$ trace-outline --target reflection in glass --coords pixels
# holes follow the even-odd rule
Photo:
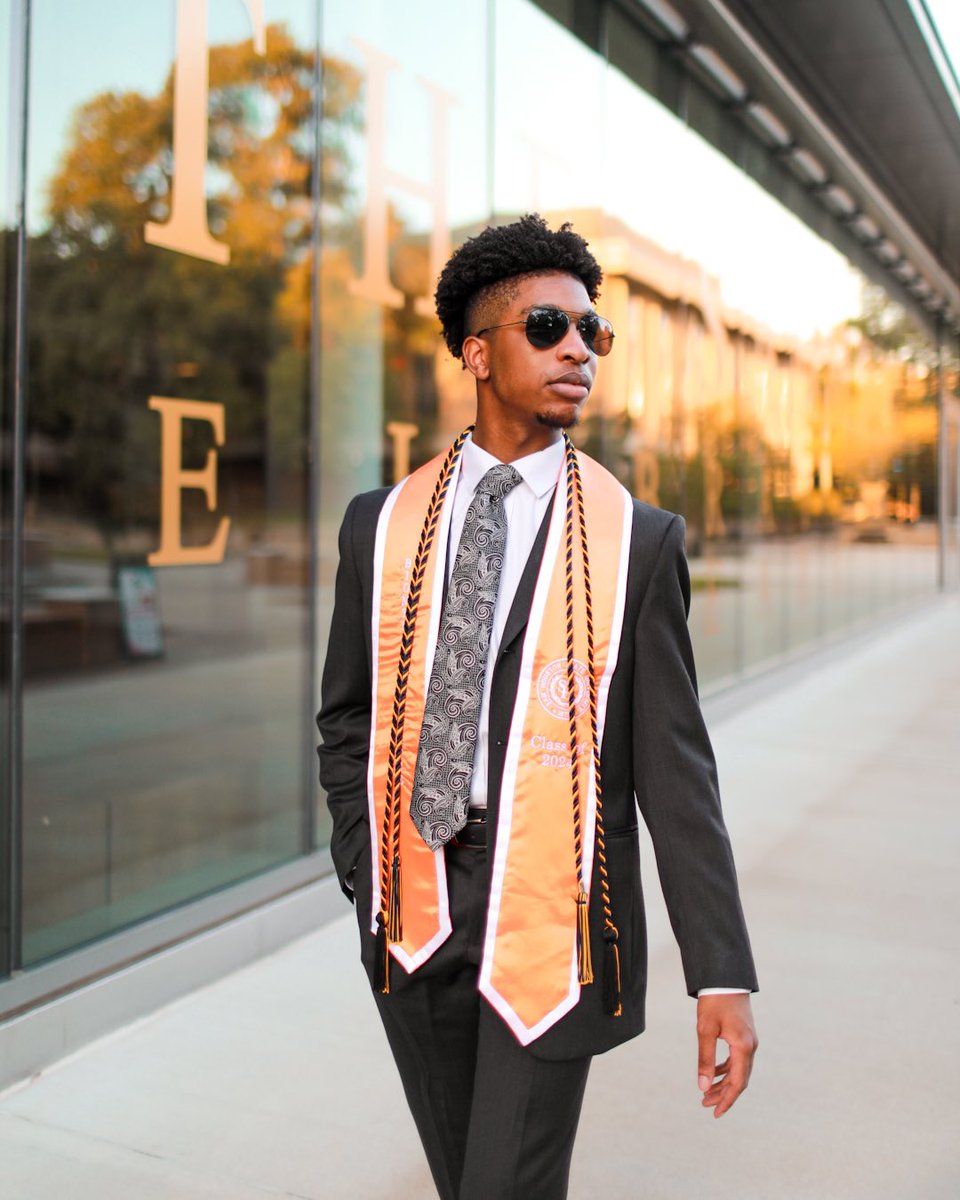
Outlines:
[[[936,402],[931,373],[932,346],[881,290],[867,284],[843,257],[633,83],[525,0],[500,0],[497,6],[497,137],[495,187],[499,213],[541,208],[556,222],[569,218],[589,238],[606,271],[600,306],[629,336],[600,367],[595,395],[576,440],[622,478],[635,495],[685,516],[694,590],[691,618],[702,682],[715,685],[866,619],[935,587],[935,488]],[[559,65],[577,84],[578,103],[558,122],[536,121],[537,97],[547,94]],[[570,151],[598,141],[577,123],[601,111],[602,152],[572,159]],[[624,62],[630,58],[626,25],[615,51]],[[532,62],[522,49],[532,43],[542,51]],[[640,59],[634,60],[635,74],[650,75]]]
[[[82,60],[91,84],[82,95],[63,83],[57,56],[65,51],[59,4],[35,3],[32,93],[64,135],[51,144],[48,125],[32,125],[29,273],[30,393],[26,647],[24,845],[25,960],[36,960],[289,858],[303,850],[307,566],[306,447],[314,59],[307,1],[270,5],[271,24],[255,42],[243,5],[210,29],[208,163],[205,178],[175,179],[173,96],[190,74],[167,9],[192,22],[199,7],[110,5],[73,32],[70,61]],[[230,253],[228,264],[145,243],[144,227],[166,227],[177,187],[205,186],[209,234]],[[211,542],[224,521],[226,546],[208,565],[179,565]],[[113,46],[142,45],[134,83]],[[176,529],[161,530],[161,512],[171,493],[181,508]],[[181,416],[170,446],[162,439],[168,416]],[[177,107],[177,122],[207,119]]]
[[[610,6],[610,63],[528,0],[460,6],[270,0],[267,26],[250,24],[259,7],[242,3],[72,6],[34,0],[29,181],[29,426],[26,450],[25,935],[29,963],[325,844],[329,831],[305,731],[328,627],[341,514],[356,491],[392,484],[440,450],[473,417],[473,380],[444,349],[431,305],[435,275],[452,247],[487,224],[538,209],[555,225],[568,219],[590,241],[606,272],[599,308],[618,331],[576,439],[641,499],[684,514],[693,585],[691,622],[702,682],[713,687],[930,593],[936,583],[936,355],[927,337],[839,254],[632,81],[653,78],[658,65],[617,6]],[[0,176],[2,305],[10,295],[12,180]],[[956,530],[957,416],[950,409],[948,498]],[[5,308],[0,419],[9,422],[9,307]],[[313,453],[320,501],[310,514],[307,463]],[[945,391],[957,393],[956,353],[949,354]],[[0,485],[0,527],[8,517],[9,476]],[[557,78],[569,81],[569,103],[555,104]],[[319,373],[310,377],[311,338],[319,350]]]
[[[337,560],[337,530],[348,501],[357,492],[395,482],[433,456],[473,417],[468,375],[442,349],[432,299],[436,278],[453,245],[483,227],[487,216],[486,14],[482,5],[446,7],[422,0],[405,6],[324,5],[324,133],[320,283],[321,370],[319,584],[317,632],[323,662]],[[325,807],[317,820],[321,839],[328,829]]]
[[[10,827],[10,764],[7,753],[10,742],[11,699],[12,567],[12,513],[13,433],[16,259],[17,232],[16,199],[20,179],[10,171],[19,160],[14,148],[18,146],[22,87],[19,71],[12,70],[0,95],[0,748],[0,857],[0,964],[0,976],[9,969],[12,959],[11,930],[14,918],[9,911],[10,889],[5,883],[11,876],[14,848],[8,845],[5,831]],[[0,62],[14,64],[13,47],[17,35],[11,10],[8,5],[0,14]]]

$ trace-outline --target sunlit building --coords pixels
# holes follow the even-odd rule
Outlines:
[[[535,210],[586,235],[605,269],[599,307],[618,335],[576,439],[636,496],[685,515],[694,591],[691,619],[703,692],[718,690],[917,605],[960,583],[958,336],[960,328],[960,87],[923,5],[908,1],[771,5],[752,0],[411,0],[403,5],[320,0],[152,0],[142,3],[15,0],[0,13],[0,61],[9,66],[0,100],[0,880],[0,1083],[25,1075],[88,1039],[315,926],[342,903],[330,878],[327,813],[316,781],[315,720],[343,508],[354,493],[399,479],[444,447],[471,417],[472,381],[442,346],[430,296],[451,247],[485,226]]]

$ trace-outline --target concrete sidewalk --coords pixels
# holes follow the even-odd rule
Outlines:
[[[812,669],[799,668],[781,691],[759,690],[753,702],[729,716],[722,701],[707,706],[761,979],[755,1010],[762,1044],[751,1089],[719,1123],[698,1106],[693,1002],[687,999],[650,864],[646,869],[652,945],[647,1034],[594,1063],[573,1168],[571,1197],[623,1200],[954,1200],[960,1193],[960,1032],[960,604],[946,600]],[[352,912],[305,939],[104,1039],[0,1097],[0,1191],[12,1200],[246,1200],[281,1195],[312,1200],[426,1200],[434,1194],[359,965]]]

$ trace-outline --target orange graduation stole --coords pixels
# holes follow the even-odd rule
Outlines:
[[[480,989],[524,1045],[538,1037],[576,1004],[581,986],[594,981],[587,915],[596,846],[604,923],[604,1008],[615,1016],[620,1012],[619,961],[603,838],[602,777],[599,758],[610,682],[616,665],[622,625],[632,518],[632,498],[612,475],[565,440],[565,455],[526,631],[502,782]],[[390,957],[412,973],[451,933],[443,850],[431,851],[410,819],[410,794],[442,603],[444,556],[465,431],[449,449],[394,487],[380,513],[375,544],[373,612],[373,704],[368,779],[372,857],[380,884],[372,889],[371,928],[378,940],[376,987],[388,992]]]

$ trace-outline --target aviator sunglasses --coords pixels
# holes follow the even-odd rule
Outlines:
[[[480,336],[493,330],[516,326],[524,326],[528,343],[539,349],[546,349],[557,345],[565,336],[573,319],[580,336],[589,350],[599,356],[606,356],[612,348],[614,333],[611,323],[593,312],[575,314],[555,307],[539,306],[530,309],[525,319],[492,326],[481,329],[475,336]]]

